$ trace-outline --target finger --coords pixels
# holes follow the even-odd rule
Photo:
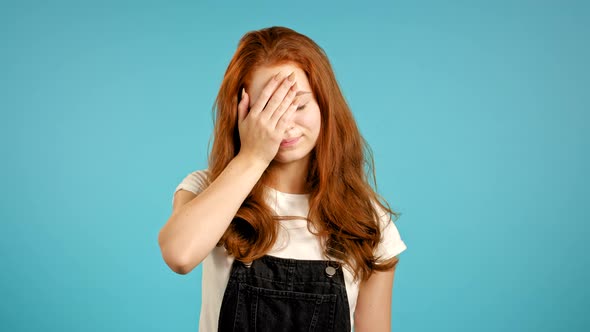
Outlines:
[[[293,101],[296,96],[297,87],[297,83],[295,83],[290,89],[289,91],[279,106],[272,114],[270,118],[270,123],[274,126],[276,126],[276,124],[280,118],[287,110]],[[265,112],[262,113],[266,113],[266,110]]]
[[[269,81],[263,89],[255,102],[252,106],[250,112],[254,114],[258,114],[262,111],[269,100],[273,93],[284,78],[281,71],[274,76]]]
[[[249,100],[249,96],[246,92],[244,88],[242,90],[242,98],[239,104],[238,105],[238,124],[242,122],[245,118],[247,116],[248,110]]]
[[[288,77],[284,79],[282,83],[273,94],[265,107],[262,112],[262,114],[266,114],[267,119],[271,117],[273,113],[277,110],[292,86],[295,82],[295,75],[293,71]]]
[[[282,133],[287,129],[291,123],[291,121],[299,105],[297,102],[293,102],[289,107],[286,112],[282,115],[277,124],[275,128],[278,131]]]

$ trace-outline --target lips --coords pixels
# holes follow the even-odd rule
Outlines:
[[[285,139],[281,141],[281,145],[282,147],[286,146],[290,146],[296,144],[301,137],[297,137],[293,138]]]

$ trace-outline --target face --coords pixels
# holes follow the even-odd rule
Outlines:
[[[300,105],[295,114],[291,124],[285,132],[283,140],[287,140],[298,139],[294,144],[281,144],[274,161],[280,163],[288,163],[308,160],[309,154],[315,146],[319,135],[321,122],[320,111],[319,107],[315,99],[305,72],[294,64],[289,63],[280,65],[259,67],[251,73],[249,81],[247,85],[247,92],[251,96],[250,103],[251,108],[257,100],[263,89],[272,77],[279,72],[283,72],[284,77],[294,71],[297,88],[297,96]]]

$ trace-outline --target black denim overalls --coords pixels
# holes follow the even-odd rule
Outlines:
[[[351,332],[349,305],[341,263],[330,260],[299,260],[266,255],[247,265],[237,259],[233,262],[228,283],[223,297],[218,324],[218,331],[227,332],[249,331],[264,332],[293,332],[298,331]]]

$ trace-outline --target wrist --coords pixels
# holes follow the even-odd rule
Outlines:
[[[270,162],[263,159],[245,153],[239,152],[234,159],[234,160],[248,169],[253,169],[257,170],[261,173],[265,171],[268,166],[269,166]]]

